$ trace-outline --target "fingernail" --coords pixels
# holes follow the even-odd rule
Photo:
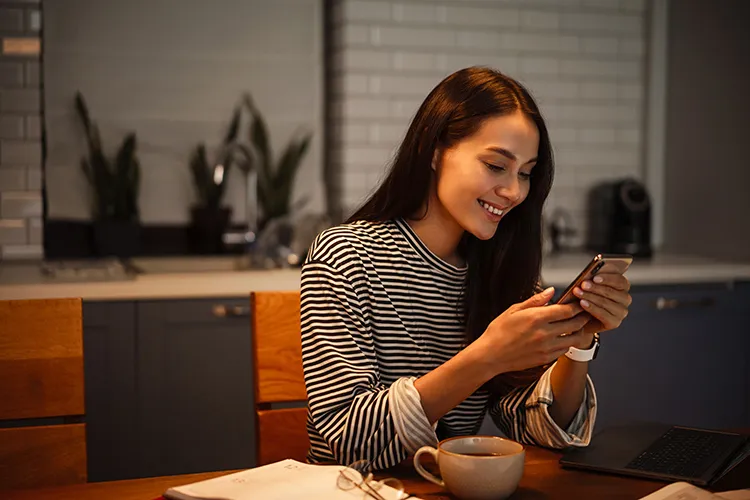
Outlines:
[[[542,293],[546,295],[552,294],[554,291],[554,287],[549,287],[542,292]]]
[[[585,290],[589,290],[592,286],[592,284],[588,281],[584,281],[582,284],[582,288]]]
[[[583,291],[579,288],[575,287],[573,291],[575,295],[581,297],[579,296],[583,295]]]
[[[586,299],[580,301],[582,307],[587,308],[590,306],[590,305],[589,301],[585,300]]]
[[[601,276],[597,276],[593,278],[593,281],[597,283],[601,283],[603,282],[603,278]]]

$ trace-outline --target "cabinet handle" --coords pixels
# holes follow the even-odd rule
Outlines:
[[[249,307],[243,306],[229,306],[222,304],[218,304],[213,306],[212,311],[214,316],[219,318],[238,317],[247,317],[250,315],[250,311]]]
[[[699,308],[704,308],[713,306],[715,303],[715,299],[711,297],[704,297],[699,299],[689,300],[670,299],[665,297],[659,297],[654,302],[654,307],[658,310],[671,310],[676,309]]]

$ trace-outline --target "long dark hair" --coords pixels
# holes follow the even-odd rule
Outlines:
[[[539,134],[538,160],[532,172],[530,190],[526,199],[504,217],[492,239],[482,241],[467,232],[460,243],[459,251],[468,264],[467,286],[463,297],[467,345],[481,336],[492,320],[513,304],[525,300],[535,293],[539,284],[542,253],[542,209],[553,182],[554,161],[546,125],[532,96],[520,83],[496,70],[483,67],[470,67],[456,72],[447,77],[432,90],[418,110],[397,153],[386,178],[374,193],[346,222],[361,220],[379,222],[396,218],[413,219],[429,199],[433,172],[431,166],[435,150],[443,151],[475,133],[487,119],[520,111],[536,124]],[[500,374],[486,386],[494,393],[502,393],[537,379],[546,367],[539,367],[519,372]]]

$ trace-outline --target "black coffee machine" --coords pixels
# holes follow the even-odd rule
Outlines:
[[[651,205],[648,193],[644,185],[635,179],[628,178],[607,182],[594,186],[589,193],[588,206],[589,217],[587,246],[589,250],[599,253],[623,253],[641,257],[648,257],[652,256],[651,235]]]

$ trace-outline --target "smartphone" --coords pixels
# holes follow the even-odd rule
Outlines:
[[[574,280],[570,284],[565,290],[555,304],[564,304],[576,301],[578,298],[573,293],[574,287],[579,287],[583,281],[590,280],[598,273],[611,273],[624,274],[632,263],[633,259],[633,255],[623,254],[597,254],[592,259]]]

